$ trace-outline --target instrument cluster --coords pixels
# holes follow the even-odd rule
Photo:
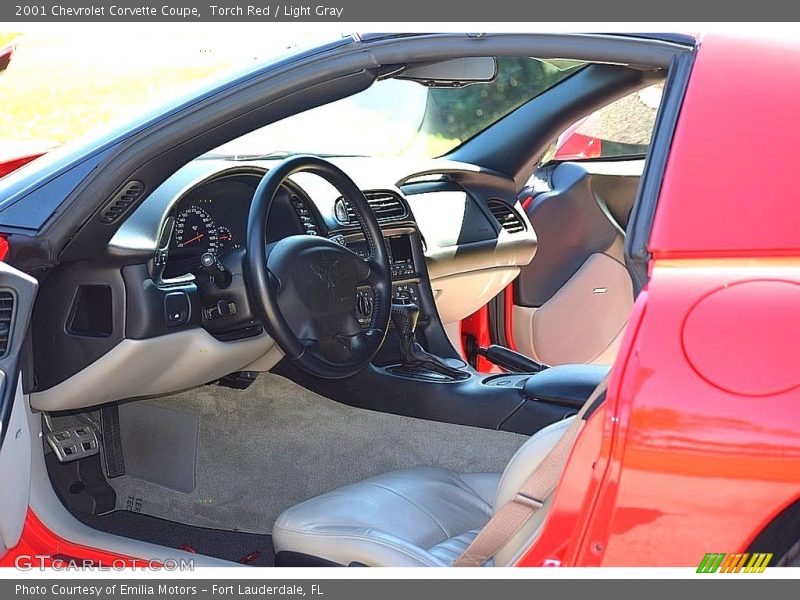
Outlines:
[[[188,193],[177,202],[166,222],[162,238],[169,241],[156,257],[156,263],[163,267],[161,279],[170,279],[193,273],[200,266],[200,256],[209,252],[217,256],[243,247],[246,241],[248,216],[252,199],[261,177],[257,174],[246,173],[226,176],[203,184]],[[310,202],[284,187],[279,191],[272,209],[267,234],[267,242],[275,241],[289,235],[302,234],[319,235],[320,227]]]

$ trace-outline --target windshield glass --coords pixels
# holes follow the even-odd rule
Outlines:
[[[416,82],[393,79],[380,80],[366,90],[347,98],[298,114],[256,130],[215,150],[212,154],[243,157],[280,156],[302,153],[334,156],[351,155],[378,156],[439,156],[448,152],[581,68],[585,63],[562,60],[543,60],[513,57],[498,59],[498,75],[491,83],[478,83],[458,88],[428,88]]]

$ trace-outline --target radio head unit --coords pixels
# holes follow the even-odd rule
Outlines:
[[[391,276],[393,280],[413,277],[416,273],[410,236],[407,234],[399,234],[384,238],[389,255]],[[345,245],[352,251],[362,258],[366,258],[370,255],[366,241],[359,241],[357,242],[349,242]]]

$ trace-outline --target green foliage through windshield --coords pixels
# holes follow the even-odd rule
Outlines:
[[[444,88],[430,89],[423,129],[427,134],[459,142],[465,141],[560,81],[579,67],[582,63],[556,63],[524,58],[500,58],[497,78],[493,83],[478,84],[456,89]]]

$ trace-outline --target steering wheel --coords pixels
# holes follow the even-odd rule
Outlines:
[[[367,366],[382,345],[389,323],[392,291],[388,255],[378,222],[361,190],[340,168],[318,157],[304,155],[287,158],[268,171],[255,191],[248,218],[244,273],[253,310],[288,358],[308,373],[325,379],[340,379],[354,375]],[[368,259],[363,259],[347,248],[328,239],[309,235],[292,235],[268,245],[266,237],[268,219],[278,191],[288,177],[299,172],[313,173],[329,182],[353,207],[359,219],[370,253]],[[355,313],[358,286],[368,286],[373,292],[373,309],[372,324],[364,330]]]

